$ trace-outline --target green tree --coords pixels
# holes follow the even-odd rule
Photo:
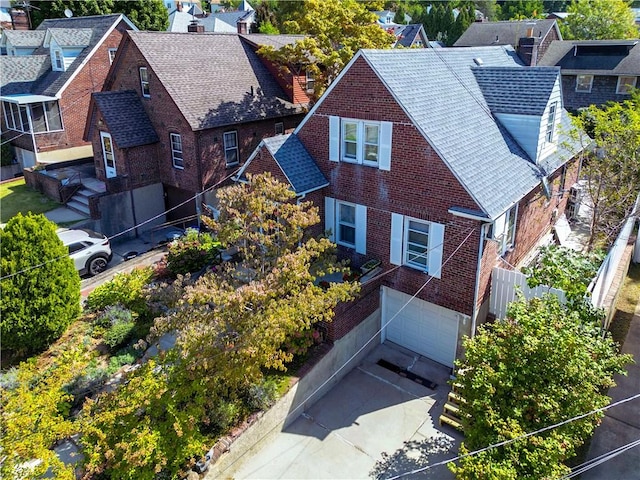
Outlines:
[[[567,8],[570,3],[570,0],[544,0],[542,1],[546,13],[557,12],[565,12]]]
[[[277,2],[273,0],[261,0],[255,7],[256,28],[260,33],[273,34],[278,34],[279,32],[276,26],[277,24]]]
[[[484,15],[486,19],[490,21],[494,21],[498,19],[498,12],[499,8],[495,0],[476,0],[475,4],[477,9],[481,11]]]
[[[627,1],[623,0],[573,0],[566,11],[570,14],[560,25],[563,38],[567,40],[597,40],[616,39],[637,38],[639,33],[634,21],[634,16]]]
[[[25,216],[19,214],[10,219],[4,229],[0,229],[0,275],[2,279],[0,283],[2,294],[0,298],[0,330],[3,350],[9,350],[19,354],[31,353],[42,350],[61,335],[72,321],[76,319],[80,312],[80,279],[66,248],[56,234],[55,224],[46,219],[43,215],[33,215],[29,213]]]
[[[618,354],[616,345],[610,337],[586,332],[576,314],[562,307],[554,295],[543,298],[511,303],[506,319],[480,327],[477,336],[464,340],[465,360],[457,363],[459,393],[464,400],[460,405],[465,437],[461,453],[509,440],[605,406],[611,401],[603,392],[614,385],[613,374],[624,372],[624,365],[632,360],[632,356]],[[559,478],[570,470],[563,462],[575,455],[576,448],[584,444],[604,415],[599,413],[473,456],[463,458],[458,465],[449,465],[459,479],[524,479]]]
[[[500,20],[518,20],[538,18],[544,18],[544,6],[541,0],[515,0],[515,1],[502,2],[500,9]]]
[[[263,47],[258,51],[269,59],[283,66],[284,70],[299,76],[306,69],[316,78],[314,96],[318,98],[360,48],[389,48],[395,40],[393,36],[387,33],[378,26],[376,15],[368,11],[357,0],[304,0],[301,11],[294,11],[291,20],[285,21],[281,31],[296,34],[305,34],[306,38],[291,45],[286,45],[277,50],[270,46]]]
[[[586,191],[593,206],[590,229],[589,250],[601,246],[608,247],[616,237],[626,220],[637,213],[634,209],[634,203],[640,190],[640,91],[636,90],[630,98],[620,103],[611,103],[600,107],[593,105],[582,111],[579,116],[575,119],[579,128],[587,132],[595,142],[597,148],[589,152],[583,164],[582,175],[586,180]]]
[[[31,1],[30,13],[34,29],[45,19],[64,18],[66,9],[72,10],[74,17],[96,15],[103,15],[115,13],[123,13],[141,30],[150,30],[163,31],[168,28],[168,12],[162,0],[132,0],[128,1],[120,0],[56,0],[52,1]]]

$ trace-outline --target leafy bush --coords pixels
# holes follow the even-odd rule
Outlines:
[[[116,304],[105,308],[104,312],[95,318],[92,325],[108,328],[116,324],[134,322],[134,315],[132,311],[119,304]]]
[[[294,332],[284,343],[283,348],[286,352],[295,355],[305,355],[310,347],[316,343],[320,343],[321,339],[321,334],[316,330],[311,328],[306,330]]]
[[[97,311],[118,304],[136,313],[141,317],[145,317],[150,313],[143,292],[144,287],[152,280],[153,270],[150,266],[145,268],[135,269],[129,273],[124,273],[116,275],[112,280],[99,286],[90,293],[86,301],[86,308],[91,311]]]
[[[252,385],[249,389],[247,397],[247,403],[250,409],[255,411],[258,410],[266,410],[272,406],[277,399],[278,393],[278,385],[274,378],[267,378],[260,384],[256,385]]]
[[[112,350],[124,344],[130,338],[135,327],[135,322],[131,321],[129,322],[125,322],[117,323],[109,328],[106,332],[104,336],[104,341]]]
[[[238,403],[222,401],[217,404],[211,416],[212,426],[220,433],[227,431],[231,427],[235,425],[240,418],[241,414],[241,409]]]
[[[2,339],[2,349],[28,354],[43,350],[59,337],[65,330],[80,314],[80,279],[72,261],[68,255],[68,250],[56,234],[56,226],[42,215],[23,215],[19,213],[9,220],[4,229],[0,229],[0,275],[3,279],[0,283],[0,310],[2,314],[0,320],[0,335]]]
[[[0,372],[0,388],[7,390],[12,390],[18,387],[19,383],[18,376],[18,370],[16,367],[12,367],[4,372]]]
[[[109,376],[112,375],[123,366],[133,364],[137,358],[135,354],[128,352],[111,357],[108,368],[107,369],[107,373]]]
[[[211,233],[201,233],[194,229],[188,229],[185,235],[171,242],[168,247],[167,268],[172,275],[185,274],[199,271],[206,266],[218,262],[219,254],[222,245]]]

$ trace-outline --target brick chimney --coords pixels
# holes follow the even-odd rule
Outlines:
[[[537,54],[538,46],[536,42],[536,38],[529,36],[520,38],[518,44],[517,48],[517,52],[521,59],[529,66],[535,66],[537,63]]]
[[[188,32],[193,33],[204,33],[204,25],[201,24],[195,19],[194,18],[188,26]]]

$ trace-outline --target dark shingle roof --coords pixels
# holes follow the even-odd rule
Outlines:
[[[399,33],[399,37],[396,44],[406,47],[411,47],[413,43],[419,35],[422,28],[423,28],[422,24],[410,24],[405,26]]]
[[[275,160],[291,184],[295,192],[299,194],[327,186],[329,183],[311,156],[296,135],[288,134],[263,139],[264,144]]]
[[[496,22],[473,22],[454,44],[455,47],[474,46],[511,45],[516,46],[520,37],[526,37],[529,29],[533,28],[533,35],[538,42],[545,38],[556,22],[553,18],[543,20],[504,21]]]
[[[30,47],[35,48],[41,46],[46,32],[35,30],[9,30],[5,29],[2,33],[6,36],[6,39],[10,41],[13,46],[18,47]]]
[[[560,69],[555,67],[532,67],[528,68],[514,67],[496,67],[473,67],[472,71],[487,103],[493,113],[506,113],[541,116],[546,108],[553,88],[558,79]]]
[[[254,45],[259,47],[264,46],[270,46],[277,50],[285,45],[294,44],[298,41],[304,39],[305,35],[282,34],[280,35],[254,34],[244,34],[240,36],[245,40]]]
[[[142,105],[138,94],[134,91],[112,91],[108,92],[93,93],[93,100],[100,111],[116,145],[120,148],[126,148],[144,145],[157,142],[159,138]]]
[[[0,58],[0,71],[2,72],[0,84],[1,95],[11,95],[27,93],[31,93],[34,83],[48,72],[51,71],[50,55],[7,56],[3,55]]]
[[[640,75],[640,40],[628,41],[602,40],[604,41],[553,41],[542,58],[538,61],[538,65],[553,66],[559,66],[564,74],[588,73],[620,75]],[[599,49],[602,53],[598,54],[592,52],[588,55],[574,55],[575,46],[585,48]]]
[[[278,117],[299,112],[299,108],[291,103],[278,83],[250,46],[246,45],[237,34],[188,34],[164,32],[130,32],[130,37],[145,58],[151,70],[169,93],[192,129],[197,130]]]
[[[543,176],[570,159],[574,155],[561,148],[538,166],[525,152],[511,135],[494,117],[473,72],[474,59],[481,58],[486,67],[502,66],[514,68],[521,63],[511,47],[477,47],[472,48],[437,49],[361,50],[361,55],[371,66],[414,123],[483,211],[491,218],[495,218],[537,186]],[[536,75],[546,79],[548,69],[536,70],[531,77],[524,76],[520,84],[525,89],[524,78],[536,82]],[[565,141],[566,134],[561,133],[558,143]],[[563,110],[565,126],[568,118]]]

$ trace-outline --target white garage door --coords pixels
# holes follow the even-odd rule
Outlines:
[[[453,367],[456,351],[458,328],[458,313],[414,297],[386,327],[386,339],[442,364]],[[408,295],[385,287],[384,289],[382,322],[384,326],[412,297]]]

